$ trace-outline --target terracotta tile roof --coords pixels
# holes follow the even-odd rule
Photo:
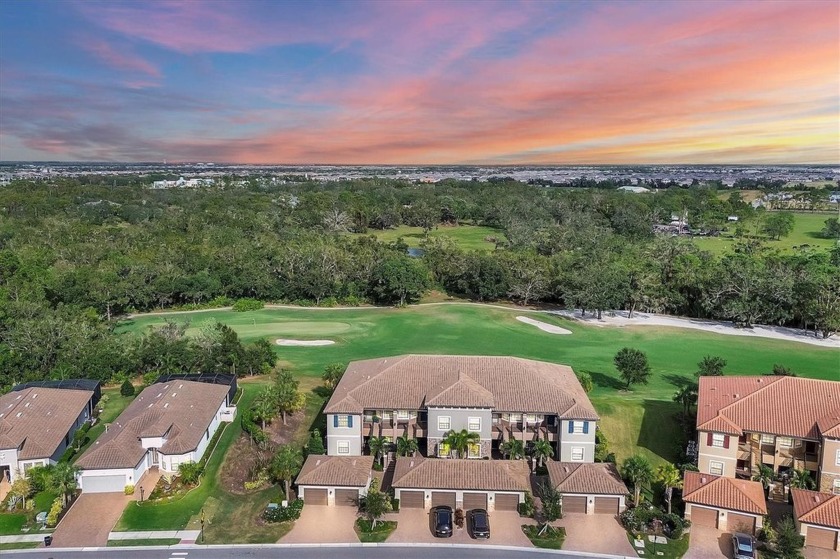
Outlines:
[[[120,415],[76,463],[82,469],[134,468],[146,454],[147,450],[142,448],[140,437],[156,437],[166,435],[164,445],[158,450],[165,455],[185,454],[197,448],[216,413],[228,394],[229,386],[173,379],[166,383],[153,384],[145,389]]]
[[[701,377],[699,383],[697,430],[739,434],[729,424],[745,431],[819,440],[821,432],[840,434],[840,382],[792,377],[761,376],[757,377]]]
[[[88,405],[93,395],[94,391],[32,387],[0,396],[0,448],[20,448],[18,460],[26,460],[52,457],[78,418]]]
[[[528,465],[523,460],[475,460],[467,459],[405,458],[397,458],[392,487],[403,489],[440,489],[461,490],[518,491],[522,492],[530,490]]]
[[[817,427],[824,437],[840,439],[840,407],[837,408],[817,421]]]
[[[791,488],[796,518],[801,522],[823,526],[831,528],[840,529],[840,495],[835,495],[795,488]]]
[[[490,407],[499,412],[526,412],[556,414],[563,418],[578,419],[598,419],[597,414],[571,368],[567,366],[511,357],[417,355],[406,355],[379,359],[351,362],[325,409],[326,413],[361,413],[366,409],[421,409],[427,406]]]
[[[573,493],[611,495],[625,495],[629,492],[613,464],[603,463],[576,463],[548,461],[547,466],[549,475],[552,485],[557,486],[562,493]]]
[[[373,464],[373,456],[341,456],[309,455],[295,481],[298,486],[303,485],[361,487],[366,486],[371,476],[371,471]]]
[[[683,501],[690,503],[754,514],[767,515],[767,510],[763,487],[759,482],[743,480],[690,471],[686,471],[684,478]]]

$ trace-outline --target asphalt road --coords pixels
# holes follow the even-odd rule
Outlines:
[[[100,548],[70,549],[44,549],[21,551],[2,551],[2,559],[239,559],[276,559],[280,556],[284,559],[501,559],[557,559],[560,555],[549,551],[508,548],[496,548],[480,546],[450,546],[442,545],[428,546],[359,546],[338,545],[327,547],[239,546],[233,547],[181,548],[167,548],[149,547],[141,549]],[[564,553],[563,557],[570,559],[582,559],[587,556]]]

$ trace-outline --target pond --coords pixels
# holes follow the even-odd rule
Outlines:
[[[408,251],[407,252],[408,256],[415,258],[422,258],[425,253],[424,249],[415,247],[411,247],[406,250]]]

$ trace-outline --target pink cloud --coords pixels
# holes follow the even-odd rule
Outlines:
[[[150,62],[138,55],[130,52],[123,48],[118,50],[110,43],[102,39],[86,38],[80,41],[84,49],[91,53],[112,68],[125,72],[138,73],[157,78],[162,76],[160,69]]]

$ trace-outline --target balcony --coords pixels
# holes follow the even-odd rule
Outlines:
[[[542,439],[553,441],[558,441],[557,426],[549,426],[545,421],[533,423],[516,422],[512,422],[494,418],[491,434],[492,438],[504,441],[512,439],[527,441]]]
[[[421,438],[427,436],[426,427],[426,423],[420,421],[416,418],[400,419],[389,418],[387,419],[381,418],[377,421],[367,420],[363,421],[363,436],[384,436],[397,437],[405,435],[414,438]]]

